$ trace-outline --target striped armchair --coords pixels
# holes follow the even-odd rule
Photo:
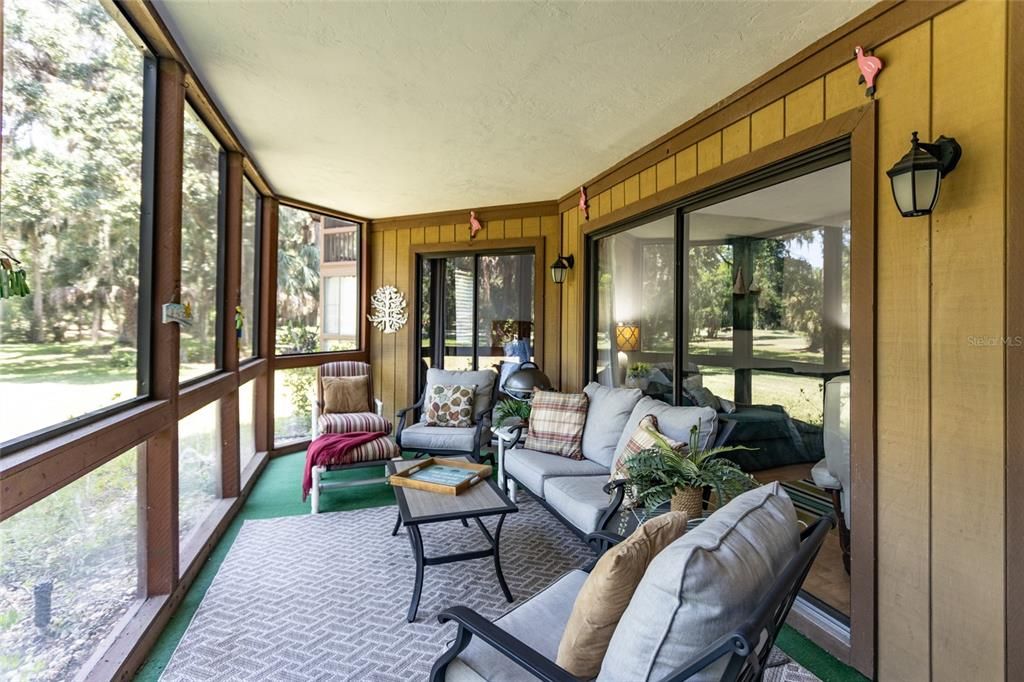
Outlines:
[[[347,433],[357,431],[378,430],[392,432],[392,423],[382,415],[383,409],[382,401],[374,398],[371,366],[367,363],[355,361],[339,361],[322,364],[317,370],[317,397],[313,416],[315,435],[330,433]],[[368,376],[370,401],[365,412],[339,414],[335,413],[324,413],[323,377],[351,377],[354,376]]]
[[[340,361],[322,364],[317,371],[317,397],[314,410],[315,437],[325,434],[364,431],[380,431],[391,433],[393,423],[382,416],[383,405],[381,401],[373,398],[372,372],[369,364],[355,361]],[[402,456],[397,444],[389,436],[381,436],[375,440],[361,445],[349,453],[346,462],[312,467],[311,506],[311,513],[318,514],[322,493],[332,490],[385,482],[387,478],[359,478],[352,480],[324,480],[328,472],[361,468],[381,467],[384,462]],[[323,377],[370,376],[369,394],[370,398],[365,412],[345,413],[324,413]]]

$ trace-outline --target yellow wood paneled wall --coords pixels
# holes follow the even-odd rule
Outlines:
[[[1004,457],[1004,400],[1003,347],[972,343],[971,337],[999,339],[1004,330],[1007,2],[994,0],[967,0],[873,49],[886,64],[878,83],[876,272],[877,552],[877,665],[879,680],[997,680],[1005,678]],[[741,120],[590,198],[590,219],[598,218],[865,103],[855,62],[851,62],[788,93]],[[904,219],[896,212],[885,171],[907,151],[912,130],[929,140],[941,134],[958,138],[965,152],[958,168],[944,183],[937,210],[931,218]],[[563,290],[562,387],[577,390],[586,378],[578,350],[582,348],[583,225],[577,207],[561,213],[562,241],[579,262]]]
[[[469,223],[450,223],[415,227],[391,226],[372,227],[370,232],[371,292],[386,284],[393,285],[406,295],[410,321],[396,334],[385,334],[372,327],[370,353],[376,397],[384,401],[384,415],[392,418],[396,411],[415,402],[415,368],[410,366],[411,345],[416,343],[415,312],[418,283],[412,281],[414,249],[417,245],[461,245],[470,241]],[[554,260],[560,248],[561,238],[557,214],[490,220],[486,221],[474,240],[482,249],[494,247],[509,239],[543,237],[545,251],[538,255],[545,266]],[[545,319],[541,322],[545,331],[541,360],[542,368],[553,378],[559,376],[561,358],[559,329],[561,313],[556,286],[546,277],[544,281]]]

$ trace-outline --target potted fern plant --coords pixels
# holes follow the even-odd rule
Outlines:
[[[649,379],[652,369],[650,364],[643,362],[636,362],[628,367],[626,378],[627,378],[626,385],[629,387],[639,388],[642,390],[646,390],[649,384]]]
[[[699,425],[691,428],[688,449],[676,449],[660,434],[653,430],[649,431],[657,445],[628,457],[625,462],[628,478],[625,489],[627,498],[632,507],[642,507],[648,515],[668,501],[672,511],[686,511],[691,519],[700,517],[703,512],[704,490],[709,489],[714,492],[720,506],[739,494],[757,486],[756,481],[736,464],[720,456],[728,452],[753,449],[742,446],[724,446],[701,449],[699,442]]]
[[[496,426],[500,427],[506,422],[512,419],[518,419],[525,427],[528,423],[531,412],[531,406],[529,402],[515,399],[505,399],[497,404],[495,412],[497,417]]]

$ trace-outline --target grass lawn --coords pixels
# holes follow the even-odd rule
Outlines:
[[[98,410],[137,396],[136,359],[133,350],[122,346],[116,346],[111,336],[97,344],[87,341],[36,344],[28,343],[0,343],[0,392],[6,398],[0,406],[0,442]],[[212,363],[194,362],[181,364],[180,370],[182,382],[213,370]],[[290,405],[290,399],[282,398],[277,405]]]
[[[821,364],[824,360],[823,350],[809,351],[807,338],[804,334],[782,330],[754,330],[753,347],[754,356],[761,359],[772,359],[804,363]],[[690,354],[695,356],[706,355],[729,355],[732,351],[732,330],[722,331],[713,339],[699,338],[690,342],[689,347]]]

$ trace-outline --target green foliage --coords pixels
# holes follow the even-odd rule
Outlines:
[[[653,429],[648,430],[656,442],[655,446],[628,457],[624,462],[628,472],[626,494],[632,505],[642,507],[649,513],[668,501],[678,488],[710,488],[714,490],[720,504],[724,504],[737,495],[756,486],[754,479],[743,471],[734,463],[720,456],[728,452],[752,449],[742,446],[726,446],[701,450],[699,442],[699,426],[694,426],[691,430],[688,450],[681,452],[673,448],[660,433]]]
[[[193,326],[182,328],[181,336],[183,349],[182,361],[192,363],[208,363],[214,361],[217,320],[217,308],[213,294],[217,289],[219,166],[220,147],[212,138],[200,120],[190,109],[186,108],[183,126],[182,222],[181,231],[181,300],[192,304]]]
[[[627,373],[627,377],[633,379],[645,378],[651,374],[651,365],[644,362],[636,362],[629,366]]]
[[[15,297],[23,297],[29,295],[30,291],[27,282],[24,270],[20,268],[12,268],[4,267],[0,268],[0,298],[4,299]],[[6,259],[0,259],[0,263],[5,263]]]
[[[5,340],[42,341],[89,337],[95,344],[106,331],[134,343],[137,310],[139,221],[141,186],[142,56],[99,3],[58,0],[46,2],[11,1],[5,5],[2,192],[0,211],[0,240],[18,252],[28,274],[29,296],[4,303],[0,335]]]
[[[733,276],[732,247],[727,245],[695,246],[690,249],[689,286],[689,334],[691,339],[696,339],[700,330],[710,339],[716,338],[721,329],[732,325],[732,292]]]
[[[278,354],[310,353],[319,350],[320,335],[317,326],[305,327],[294,324],[277,328],[276,346]]]
[[[0,631],[9,629],[17,623],[20,617],[18,611],[13,608],[7,609],[7,611],[0,613]]]
[[[312,414],[312,396],[316,373],[302,369],[283,371],[283,383],[288,388],[292,402],[293,414],[307,416]]]
[[[823,272],[821,267],[813,265],[797,251],[797,247],[816,250],[821,248],[822,234],[820,228],[792,234],[781,238],[758,240],[754,243],[755,277],[761,290],[757,298],[755,312],[755,325],[756,329],[785,330],[801,333],[807,338],[807,351],[820,351],[823,341]],[[848,274],[848,263],[844,272]]]
[[[497,419],[496,426],[501,426],[507,421],[511,419],[518,419],[525,423],[529,419],[531,412],[531,406],[529,402],[512,399],[506,399],[498,403],[496,407],[496,413]]]
[[[111,368],[128,369],[136,367],[137,361],[137,351],[133,348],[114,347],[110,352],[109,361]]]
[[[675,288],[675,266],[676,258],[674,241],[659,241],[643,245],[641,251],[642,263],[642,278],[640,291],[643,326],[643,334],[641,338],[642,350],[653,352],[671,352],[674,347],[676,332],[675,327],[676,313],[675,298],[671,293]]]
[[[314,214],[287,206],[281,206],[279,210],[277,300],[278,351],[284,353],[310,352],[319,350],[319,334],[318,319],[320,295],[320,252],[317,240],[319,229],[319,217]],[[286,330],[285,345],[281,347],[282,329]],[[314,333],[310,338],[309,329]]]

